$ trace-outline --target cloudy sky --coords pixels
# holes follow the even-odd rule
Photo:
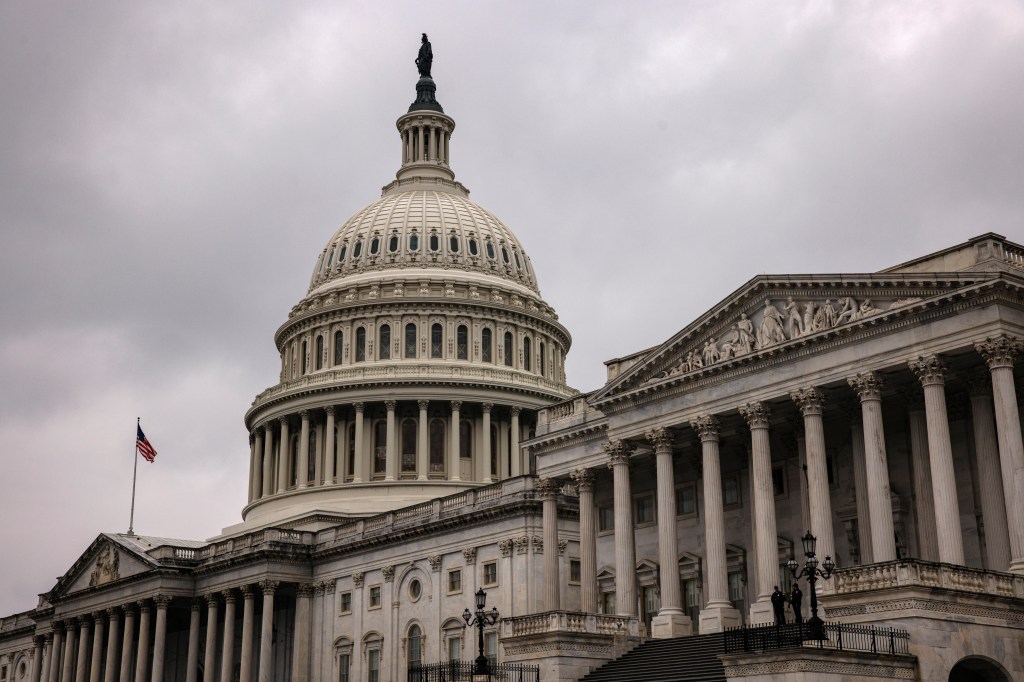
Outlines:
[[[757,273],[869,272],[993,231],[1024,242],[1024,4],[1012,0],[900,2],[430,2],[69,2],[9,0],[0,4],[0,548],[0,615],[30,608],[100,532],[127,530],[136,416],[160,453],[156,463],[139,465],[137,533],[203,539],[236,522],[246,493],[248,446],[242,416],[254,395],[276,381],[279,366],[272,334],[306,290],[315,258],[335,229],[393,178],[400,155],[394,122],[414,98],[415,58],[421,31],[431,34],[439,100],[459,124],[452,142],[452,165],[473,196],[515,230],[531,256],[545,297],[575,337],[568,365],[571,384],[585,391],[602,385],[604,360],[658,343]]]

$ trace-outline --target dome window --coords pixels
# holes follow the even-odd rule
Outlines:
[[[380,245],[380,238],[375,235],[371,241],[369,253],[372,255],[376,255],[379,253]]]
[[[503,260],[506,265],[510,264],[511,260],[510,259],[509,253],[506,247],[502,246],[501,251]]]
[[[431,357],[437,359],[442,358],[443,338],[443,332],[442,325],[438,323],[432,324],[431,333]]]
[[[394,253],[398,251],[399,243],[399,238],[397,234],[392,234],[389,239],[388,248],[389,252]]]
[[[390,359],[390,347],[391,343],[390,330],[390,326],[384,323],[379,330],[379,338],[378,359]]]
[[[344,262],[347,254],[347,245],[342,245],[339,255],[338,260],[339,265]]]
[[[469,238],[469,252],[471,256],[476,256],[479,254],[477,242],[475,238]]]
[[[524,337],[523,342],[523,368],[527,371],[532,371],[531,353],[532,345],[530,337]]]
[[[518,252],[513,250],[513,255],[515,260],[516,268],[522,271],[522,267]]]
[[[303,340],[301,347],[301,374],[306,374],[308,370],[308,346],[307,341]]]
[[[355,243],[353,253],[353,257],[358,259],[361,255],[362,249],[362,241],[360,240]]]
[[[459,253],[459,240],[457,236],[451,234],[449,242],[449,248],[452,253]]]
[[[439,237],[435,234],[431,234],[429,238],[429,247],[430,251],[435,252],[439,251]]]
[[[417,234],[411,234],[409,238],[409,251],[418,251],[419,245],[419,238]]]
[[[457,329],[457,359],[462,360],[468,360],[468,328],[464,325],[459,325]]]
[[[417,328],[415,323],[410,323],[405,326],[405,358],[415,359],[417,356]]]
[[[505,332],[504,337],[504,364],[509,367],[513,367],[513,355],[514,351],[513,342],[513,336],[511,332]]]
[[[481,331],[481,358],[483,362],[493,362],[493,357],[492,348],[493,344],[492,331],[490,328],[483,328]]]
[[[341,365],[343,358],[343,351],[344,347],[343,342],[343,330],[337,330],[334,335],[334,365]]]
[[[539,345],[539,371],[542,376],[546,376],[546,348],[545,344],[542,340]]]
[[[492,242],[487,241],[485,246],[486,250],[487,257],[491,260],[495,260],[495,250]]]
[[[333,264],[334,250],[333,248],[328,252],[328,256],[325,268],[329,270]]]
[[[366,331],[364,327],[360,327],[356,330],[355,353],[355,361],[358,362],[365,361],[366,357]]]
[[[315,349],[316,356],[314,362],[315,369],[319,370],[323,368],[324,347],[324,339],[323,335],[316,336]]]

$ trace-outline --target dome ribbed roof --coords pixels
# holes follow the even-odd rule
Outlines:
[[[368,272],[407,269],[431,269],[482,273],[524,286],[539,294],[539,289],[528,257],[514,234],[495,216],[459,193],[446,190],[416,189],[397,191],[393,188],[379,200],[359,211],[335,232],[317,260],[310,286],[310,292],[337,281],[341,287],[347,277]]]

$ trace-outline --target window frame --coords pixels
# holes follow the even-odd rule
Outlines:
[[[446,593],[450,595],[456,594],[460,594],[463,592],[462,569],[461,567],[457,568],[448,569],[446,583]],[[457,586],[453,586],[453,582],[457,582]]]
[[[368,586],[367,591],[367,610],[374,610],[381,609],[383,604],[382,593],[382,585],[378,583]]]

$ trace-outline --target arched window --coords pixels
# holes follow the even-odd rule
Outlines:
[[[409,667],[421,665],[422,656],[422,636],[420,626],[413,624],[408,631],[407,646],[407,662]]]
[[[504,337],[504,364],[512,368],[513,364],[514,351],[513,336],[511,332],[505,332]]]
[[[493,243],[490,241],[486,241],[485,246],[486,252],[488,259],[493,260],[495,259],[495,251]]]
[[[301,347],[301,374],[306,374],[308,370],[308,344],[306,340],[303,340]]]
[[[315,481],[316,475],[316,465],[319,455],[317,449],[317,433],[316,429],[310,429],[308,443],[308,456],[307,463],[306,482]]]
[[[477,256],[479,252],[477,242],[475,238],[469,238],[469,252],[471,256]]]
[[[431,326],[431,358],[442,358],[443,344],[443,333],[442,324],[436,323]]]
[[[316,348],[316,356],[314,365],[316,370],[321,370],[323,365],[324,347],[323,349],[324,342],[324,338],[322,334],[316,337],[315,350]]]
[[[460,422],[459,431],[460,458],[464,459],[468,459],[472,457],[472,424],[468,421],[464,420]]]
[[[380,238],[376,236],[371,240],[369,251],[371,255],[376,255],[379,253],[380,245]]]
[[[492,345],[493,347],[492,329],[484,327],[481,331],[481,354],[483,362],[493,362]]]
[[[416,324],[412,323],[408,323],[405,327],[405,357],[413,359],[417,357],[417,331]]]
[[[409,236],[409,250],[414,252],[418,251],[419,239],[418,235],[414,233]],[[436,237],[433,238],[436,240]]]
[[[459,325],[457,328],[457,359],[462,360],[468,359],[468,328],[464,325]]]
[[[453,253],[459,253],[459,240],[457,236],[451,234],[449,242],[449,250]]]
[[[343,358],[344,342],[343,344],[344,335],[342,330],[337,330],[334,335],[334,364],[338,365],[342,364]]]
[[[362,240],[357,240],[354,247],[353,254],[353,258],[358,258],[361,256],[362,246]]]
[[[347,251],[347,245],[342,245],[339,255],[338,260],[339,268],[344,261],[346,257]]]
[[[438,234],[431,234],[429,238],[429,247],[430,251],[434,252],[438,251],[440,246]]]
[[[531,353],[532,347],[532,342],[529,336],[523,338],[523,355],[524,369],[527,371],[532,371]]]
[[[430,421],[429,430],[429,458],[430,464],[429,468],[430,472],[445,472],[446,433],[445,422],[440,419],[434,419]]]
[[[378,357],[380,359],[389,359],[391,344],[390,325],[386,324],[380,325],[379,332]]]
[[[366,331],[364,327],[359,327],[356,331],[356,338],[355,361],[365,361],[366,357]]]
[[[502,259],[506,265],[510,264],[510,256],[508,251],[506,247],[502,245],[501,249]]]
[[[387,429],[387,423],[382,420],[375,423],[374,430],[374,443],[373,474],[384,474],[386,470]]]
[[[417,424],[415,420],[411,419],[404,419],[401,425],[401,472],[416,472]]]
[[[392,234],[389,239],[388,250],[393,253],[398,251],[399,242],[399,238],[397,234]]]
[[[542,340],[539,345],[539,371],[542,376],[546,376],[546,345]]]

